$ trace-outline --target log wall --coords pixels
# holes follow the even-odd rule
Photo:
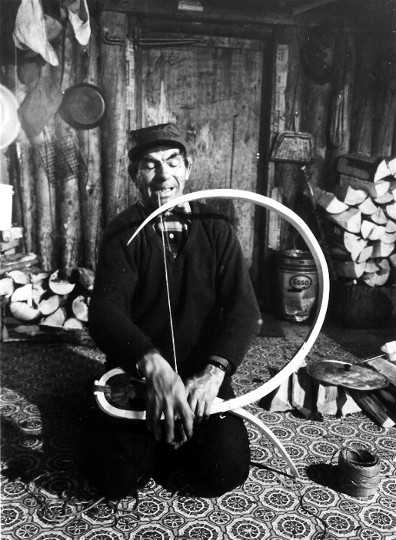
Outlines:
[[[270,147],[275,131],[272,112],[276,100],[274,80],[277,44],[288,44],[289,60],[283,122],[285,130],[293,127],[293,118],[298,112],[299,130],[311,133],[314,141],[314,158],[310,173],[312,183],[331,190],[335,183],[334,164],[338,154],[356,151],[377,156],[396,155],[396,137],[395,122],[396,58],[389,53],[392,36],[369,37],[349,30],[334,32],[329,53],[335,67],[331,80],[323,85],[313,81],[300,64],[301,47],[310,36],[311,28],[297,25],[281,27],[269,24],[251,33],[261,52],[241,55],[244,49],[230,40],[230,54],[211,45],[210,39],[199,44],[217,58],[228,54],[228,60],[220,65],[213,61],[214,73],[206,96],[196,94],[199,87],[195,69],[201,53],[180,52],[179,56],[157,49],[149,54],[139,42],[139,18],[132,13],[102,11],[92,22],[93,32],[88,51],[82,49],[71,35],[67,34],[64,50],[65,60],[62,89],[77,81],[86,81],[100,86],[106,98],[106,116],[99,127],[85,131],[75,131],[56,115],[38,137],[29,139],[22,131],[16,142],[3,151],[2,182],[14,184],[14,220],[25,229],[26,250],[37,252],[44,270],[60,268],[69,273],[76,265],[95,269],[98,247],[103,229],[112,217],[129,205],[137,196],[127,174],[128,133],[130,128],[153,119],[163,121],[175,119],[163,117],[164,94],[169,106],[173,98],[172,82],[162,68],[173,61],[185,62],[184,78],[174,83],[183,85],[185,97],[184,109],[179,104],[172,109],[190,137],[199,137],[201,146],[195,150],[196,166],[206,171],[203,179],[193,185],[193,189],[227,187],[247,189],[268,195],[273,187],[281,187],[285,204],[299,212],[304,212],[300,205],[303,188],[300,169],[297,165],[270,164]],[[227,125],[217,125],[216,132],[205,134],[216,138],[210,143],[214,165],[229,157],[220,186],[217,174],[213,176],[202,148],[205,133],[192,124],[193,119],[199,124],[202,118],[196,115],[186,123],[183,116],[206,106],[214,117],[226,101],[217,104],[211,100],[234,87],[238,87],[228,112]],[[265,236],[266,221],[253,222],[253,214],[244,221],[245,210],[240,208],[241,243],[248,246],[247,258],[258,276],[263,259],[258,248]],[[135,92],[136,112],[126,108],[126,37],[132,41],[135,58]],[[7,87],[14,91],[20,103],[29,89],[16,79],[14,65],[7,65]],[[242,130],[242,146],[231,157],[233,130]],[[49,78],[59,82],[59,69],[44,67]],[[288,231],[281,231],[282,247],[288,248],[292,239]],[[226,33],[226,29],[207,24],[208,34]],[[240,103],[245,103],[246,117],[234,116]],[[248,181],[244,173],[247,152],[250,156]],[[236,21],[227,33],[234,35],[238,32]],[[243,37],[249,41],[249,28],[243,28]],[[205,24],[200,24],[200,34],[205,36]],[[172,27],[175,39],[182,36]]]

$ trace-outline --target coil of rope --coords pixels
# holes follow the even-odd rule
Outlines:
[[[339,471],[339,488],[342,492],[354,497],[367,497],[375,494],[379,485],[381,466],[378,456],[363,448],[349,449],[351,448],[342,448],[339,455],[338,465]]]

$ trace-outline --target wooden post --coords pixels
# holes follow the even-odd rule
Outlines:
[[[77,140],[74,130],[60,118],[57,124],[57,190],[59,213],[60,262],[61,269],[67,276],[78,264],[78,254],[80,239],[80,215],[78,173],[78,155]],[[64,46],[64,74],[62,84],[62,91],[74,83],[74,68],[73,55],[74,51],[72,39],[67,33]]]
[[[26,136],[23,132],[16,144],[19,168],[19,182],[21,194],[21,204],[23,220],[22,225],[24,229],[24,237],[26,250],[29,252],[36,252],[36,237],[35,224],[36,206],[34,184],[34,178],[32,162],[32,148]]]
[[[80,183],[80,189],[82,221],[83,265],[90,269],[95,269],[101,233],[101,219],[103,190],[102,186],[101,165],[101,137],[100,126],[87,130],[79,130],[78,135],[82,160],[79,179]],[[89,51],[80,50],[80,54],[78,59],[80,76],[77,78],[98,86],[98,55],[97,32],[93,27],[90,40]],[[83,73],[83,67],[84,59],[89,61],[87,72]]]
[[[31,142],[33,151],[32,155],[35,179],[36,209],[36,215],[37,249],[42,269],[46,271],[53,269],[56,264],[56,258],[54,245],[56,236],[56,212],[55,175],[55,152],[53,151],[54,137],[54,123],[52,119],[44,128],[42,132],[36,136],[32,137]],[[40,77],[49,79],[54,85],[56,71],[47,62],[42,66]]]
[[[105,96],[107,110],[102,132],[103,138],[102,152],[103,160],[105,207],[104,206],[105,223],[109,222],[113,217],[128,205],[128,177],[127,168],[128,164],[127,147],[127,137],[128,115],[126,108],[125,59],[125,44],[128,28],[128,19],[127,14],[107,11],[103,11],[100,15],[100,24],[102,31],[100,48],[101,56],[101,74],[102,88]]]
[[[33,151],[33,158],[35,178],[36,207],[37,219],[36,223],[37,235],[37,245],[41,268],[45,271],[50,271],[56,263],[54,256],[54,235],[56,231],[55,212],[55,195],[53,187],[50,184],[50,180],[47,167],[55,166],[53,155],[48,156],[47,162],[44,164],[43,158],[40,154],[40,146],[43,147],[49,142],[45,140],[45,134],[43,132],[32,139]]]

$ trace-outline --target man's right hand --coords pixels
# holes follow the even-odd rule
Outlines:
[[[153,351],[146,354],[137,364],[138,369],[146,377],[146,414],[148,427],[157,442],[163,440],[177,448],[192,437],[194,415],[187,401],[186,389],[182,380],[158,351]],[[181,422],[182,428],[175,439],[175,421]],[[164,420],[160,420],[163,412]]]

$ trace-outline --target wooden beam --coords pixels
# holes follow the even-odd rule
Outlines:
[[[246,23],[250,23],[253,25],[280,25],[297,26],[301,27],[302,23],[294,18],[284,11],[275,12],[271,11],[267,8],[258,8],[256,4],[254,8],[250,9],[243,7],[231,8],[204,3],[204,11],[187,11],[178,9],[178,1],[168,2],[164,2],[161,0],[100,0],[98,8],[101,11],[117,11],[137,15],[153,15],[179,22],[184,21],[191,21],[212,22],[218,20],[223,24],[232,23],[239,25]],[[318,24],[318,18],[314,17],[306,16],[303,26],[313,26]]]

